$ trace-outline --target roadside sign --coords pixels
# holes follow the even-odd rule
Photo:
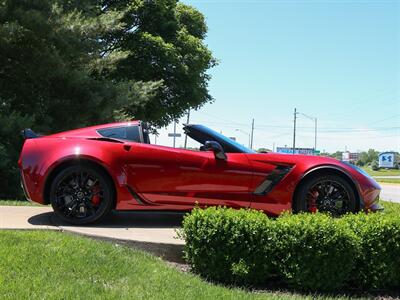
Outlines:
[[[168,137],[181,137],[181,134],[179,133],[168,133]]]
[[[379,167],[382,168],[394,168],[395,166],[395,153],[393,152],[382,152],[384,153],[380,153],[378,157],[379,163]]]
[[[314,153],[314,149],[312,148],[295,148],[295,149],[294,153],[297,154],[309,155],[313,155]],[[292,154],[293,154],[293,148],[287,147],[277,147],[276,150],[277,153]]]

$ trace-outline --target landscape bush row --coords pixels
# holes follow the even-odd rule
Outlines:
[[[347,215],[341,218],[333,218],[324,214],[302,214],[294,215],[286,214],[276,219],[269,218],[262,212],[251,210],[238,210],[212,207],[207,209],[195,209],[184,218],[181,234],[186,239],[185,258],[194,271],[211,280],[232,284],[261,285],[279,281],[296,288],[318,291],[333,291],[341,288],[380,289],[400,289],[400,219],[397,213],[387,214],[383,213]]]

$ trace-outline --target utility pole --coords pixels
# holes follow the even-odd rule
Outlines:
[[[187,117],[187,121],[186,124],[189,124],[190,120],[190,109],[188,109]],[[187,134],[185,134],[184,147],[186,150],[187,146]]]
[[[296,134],[296,124],[297,114],[297,110],[295,107],[294,112],[294,124],[293,139],[293,154],[295,154],[295,150]]]
[[[253,145],[254,129],[254,117],[252,120],[251,134],[250,145],[250,149],[253,149]]]
[[[176,121],[174,121],[174,130],[173,135],[174,133],[173,140],[173,146],[175,149],[176,145]]]

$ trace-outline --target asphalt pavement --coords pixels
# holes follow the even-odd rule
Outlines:
[[[389,184],[380,183],[380,185],[382,188],[382,190],[380,196],[381,199],[388,201],[400,203],[400,184]]]

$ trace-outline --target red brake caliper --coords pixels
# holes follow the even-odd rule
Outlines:
[[[316,191],[312,192],[310,192],[310,197],[311,195],[309,202],[309,211],[312,213],[316,213],[318,211],[316,201],[318,196],[318,192]]]
[[[91,200],[93,204],[94,205],[96,206],[100,204],[100,197],[99,195],[100,189],[99,185],[95,185],[92,189],[92,191],[94,195],[93,195]]]

